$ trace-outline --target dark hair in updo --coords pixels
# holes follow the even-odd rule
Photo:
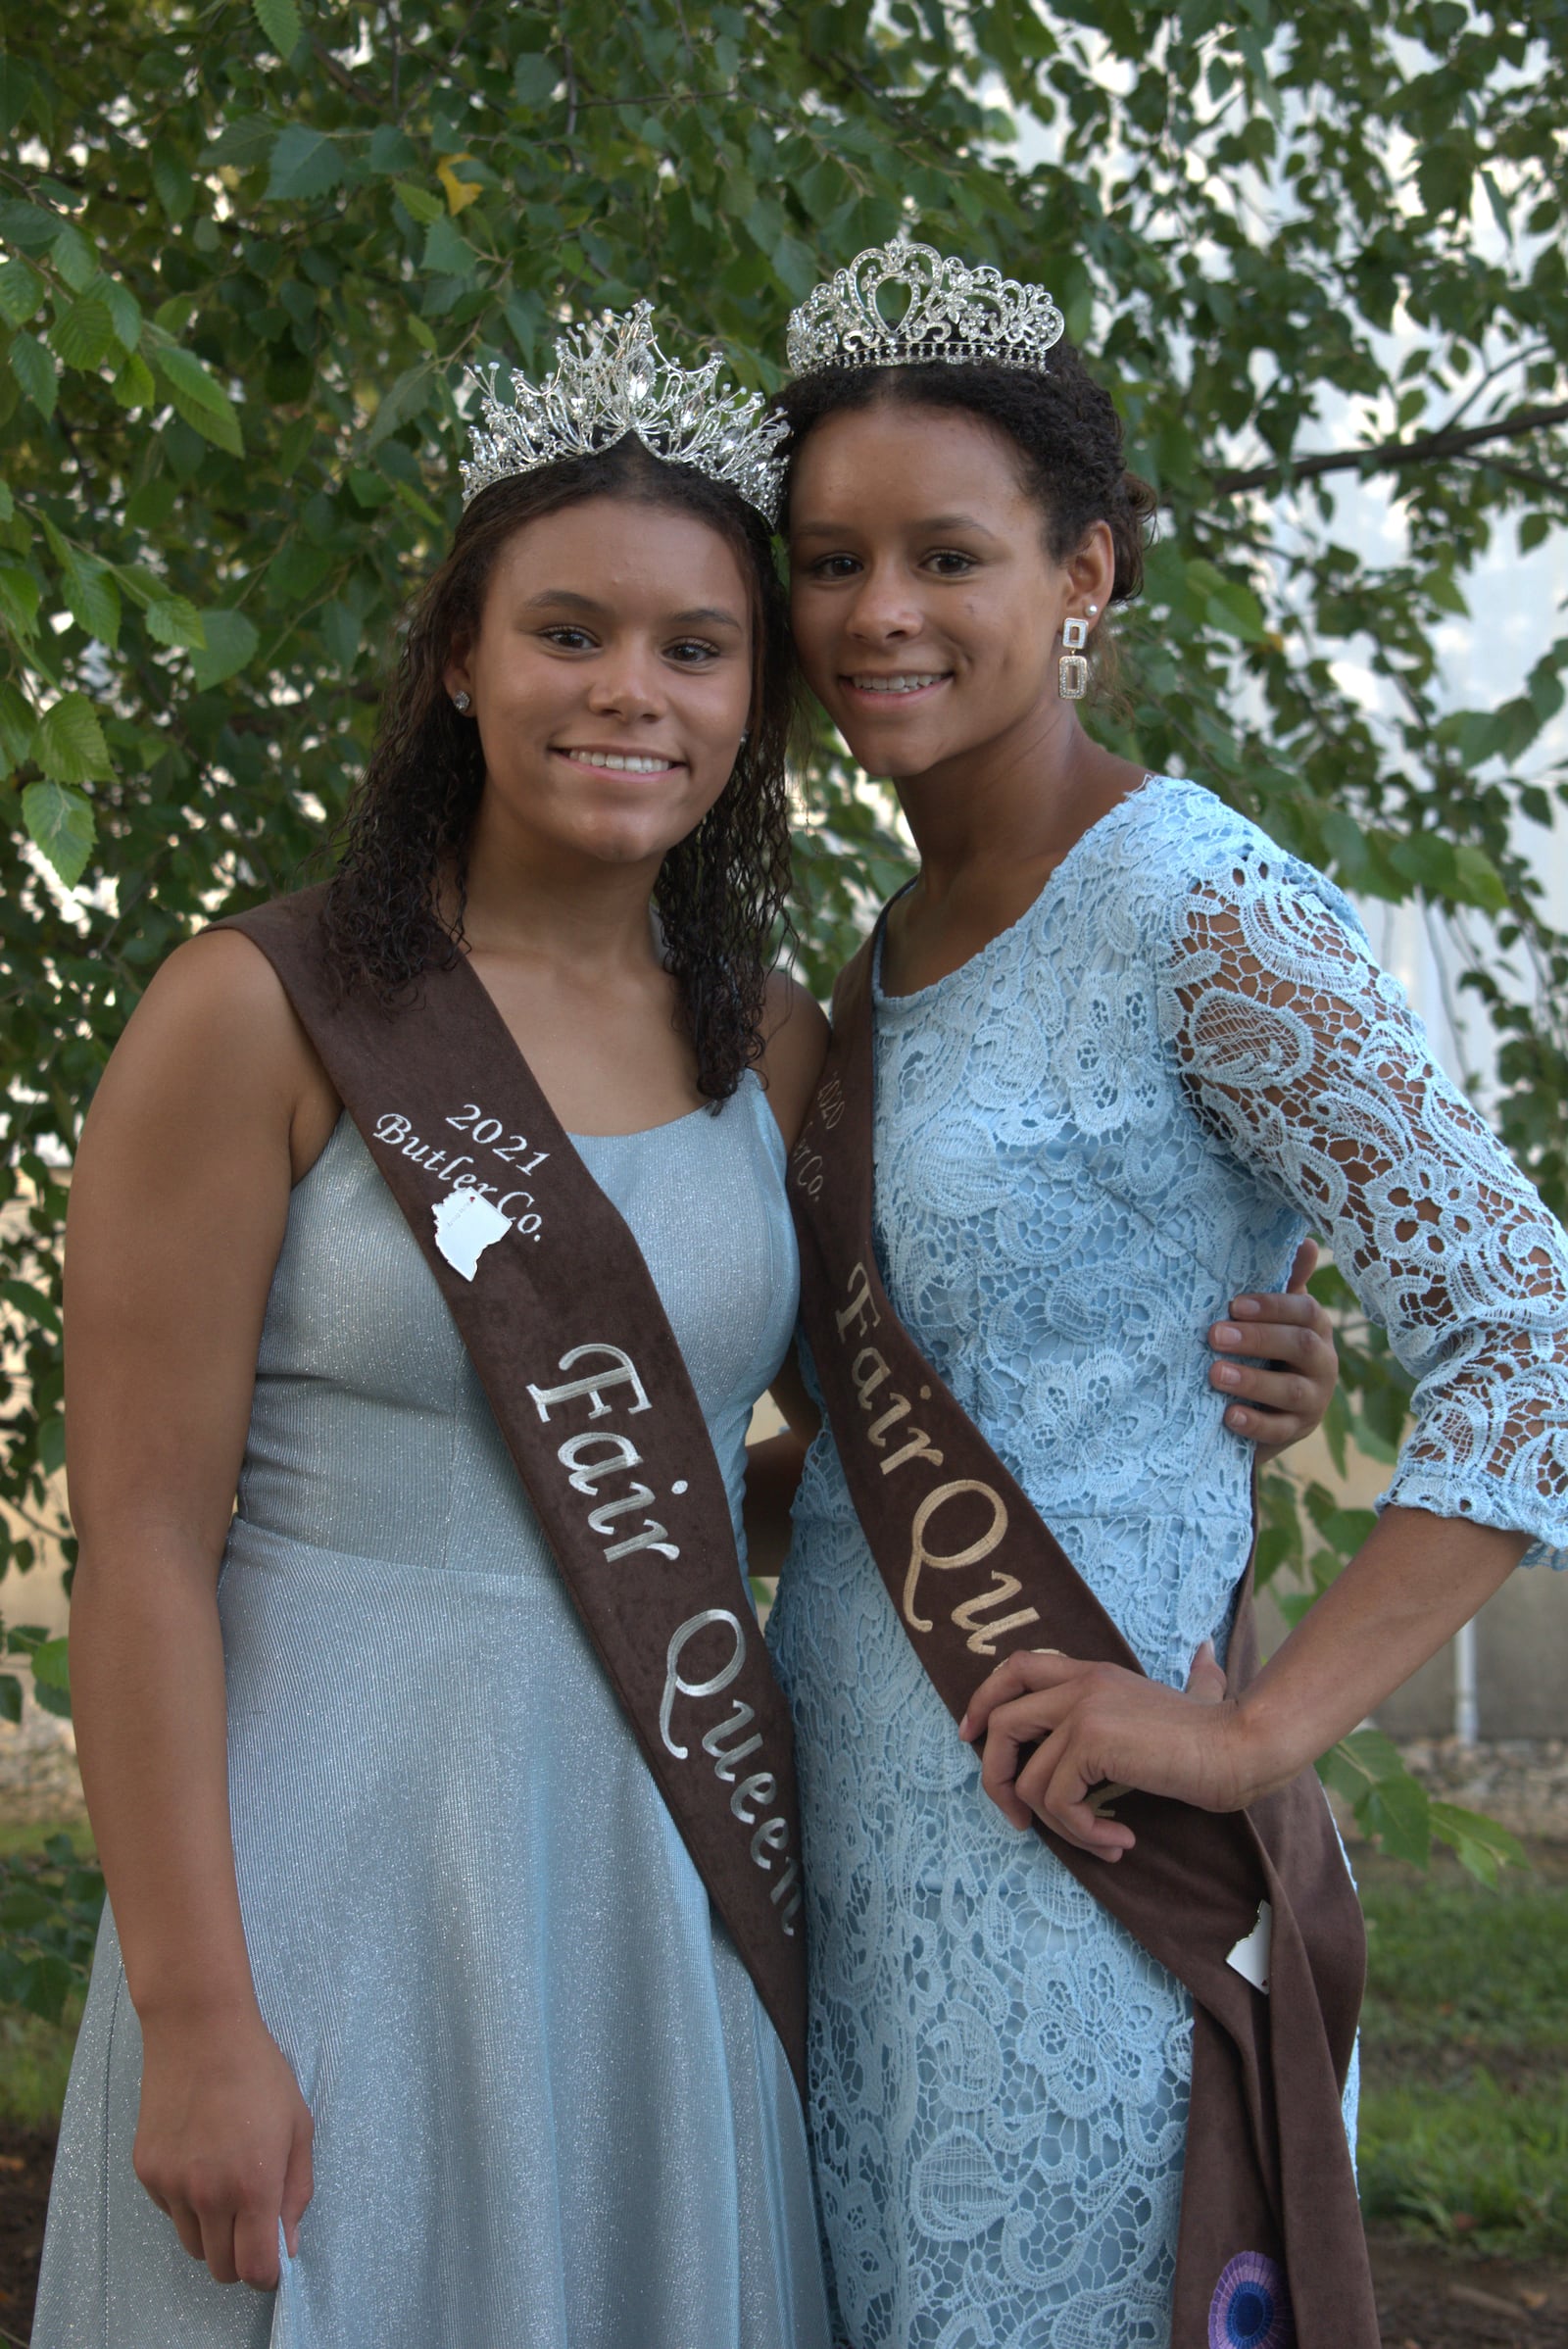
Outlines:
[[[604,452],[563,460],[487,486],[465,510],[447,554],[414,607],[367,768],[350,799],[323,916],[329,958],[342,984],[363,981],[390,1007],[413,997],[427,961],[447,968],[462,954],[468,844],[486,778],[478,727],[454,710],[444,675],[456,643],[476,637],[495,563],[515,533],[534,520],[596,497],[691,515],[719,534],[736,557],[752,602],[753,707],[749,733],[724,791],[692,832],[666,852],[653,891],[667,970],[676,982],[681,1017],[695,1050],[699,1090],[715,1103],[733,1094],[745,1069],[760,1057],[765,990],[790,884],[791,826],[787,767],[801,708],[785,590],[774,563],[769,526],[736,490],[689,466],[662,461],[629,435]]]
[[[814,427],[832,414],[887,404],[959,411],[979,417],[1006,436],[1019,454],[1024,485],[1047,516],[1047,546],[1054,563],[1065,562],[1096,521],[1108,523],[1115,548],[1114,602],[1125,603],[1142,592],[1145,549],[1158,506],[1153,489],[1124,465],[1122,422],[1108,394],[1091,377],[1076,347],[1063,341],[1051,350],[1048,372],[1008,367],[939,363],[828,368],[800,377],[777,393],[775,404],[792,426],[786,451],[792,465]]]

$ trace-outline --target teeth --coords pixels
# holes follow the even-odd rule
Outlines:
[[[568,750],[565,755],[570,760],[608,770],[643,774],[653,774],[671,771],[676,762],[666,759],[633,755]]]
[[[891,676],[857,676],[852,680],[858,689],[870,692],[894,694],[908,693],[927,687],[941,680],[941,673],[907,673]]]

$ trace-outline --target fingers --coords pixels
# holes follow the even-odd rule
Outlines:
[[[1217,1662],[1213,1642],[1205,1639],[1197,1651],[1185,1692],[1198,1703],[1214,1704],[1222,1702],[1227,1694],[1227,1676]]]
[[[1072,1703],[1070,1690],[1036,1691],[993,1708],[989,1718],[982,1760],[982,1786],[1012,1826],[1023,1830],[1031,1824],[1032,1810],[1015,1786],[1027,1751],[1049,1737]]]
[[[281,2205],[281,2217],[289,2257],[298,2256],[299,2223],[314,2194],[313,2140],[313,2125],[307,2111],[302,2129],[296,2133],[285,2178]]]
[[[1048,1828],[1078,1848],[1112,1863],[1136,1842],[1131,1831],[1101,1812],[1089,1799],[1092,1784],[1099,1784],[1102,1774],[1096,1772],[1093,1781],[1071,1749],[1071,1737],[1056,1737],[1040,1748],[1020,1774],[1015,1793]]]
[[[1281,1361],[1309,1374],[1316,1373],[1335,1355],[1327,1314],[1315,1301],[1280,1296],[1267,1300],[1271,1306],[1281,1308],[1279,1314],[1241,1320],[1224,1319],[1211,1326],[1208,1335],[1210,1346],[1225,1353]],[[1300,1311],[1303,1302],[1311,1307],[1310,1314]]]
[[[1314,1239],[1308,1237],[1299,1245],[1287,1287],[1288,1294],[1299,1294],[1304,1292],[1319,1260],[1319,1248]]]
[[[1018,1651],[1004,1659],[977,1688],[959,1724],[959,1735],[969,1741],[979,1740],[995,1708],[1031,1690],[1054,1687],[1084,1668],[1053,1647]]]
[[[238,2214],[233,2228],[233,2257],[238,2279],[257,2289],[274,2289],[279,2280],[280,2269],[278,2253],[278,2214],[276,2208],[270,2203],[249,2205]]]

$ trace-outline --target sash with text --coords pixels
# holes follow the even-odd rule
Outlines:
[[[316,888],[226,920],[265,953],[432,1270],[571,1595],[673,1819],[773,2023],[804,2096],[807,1986],[791,1723],[744,1587],[725,1484],[679,1346],[635,1238],[575,1152],[490,998],[465,958],[424,970],[416,1002],[388,1011],[364,985],[342,989],[325,961],[318,918],[324,891]]]

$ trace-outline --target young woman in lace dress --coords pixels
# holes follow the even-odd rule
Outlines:
[[[976,1696],[964,1745],[915,1655],[867,1551],[830,1436],[810,1450],[770,1636],[797,1718],[812,1961],[813,2145],[842,2340],[860,2349],[1152,2349],[1167,2340],[1190,2065],[1190,2000],[1027,1829],[1034,1814],[1112,1866],[1131,1835],[1084,1800],[1106,1778],[1218,1810],[1243,1805],[1306,1765],[1432,1655],[1524,1559],[1568,1563],[1568,1248],[1535,1193],[1447,1080],[1339,890],[1195,781],[1146,771],[1097,747],[1058,689],[1065,621],[1096,623],[1139,589],[1150,492],[1124,472],[1119,419],[1067,344],[1044,367],[911,362],[819,367],[782,395],[793,428],[788,518],[796,636],[808,680],[865,771],[894,779],[921,856],[919,875],[889,914],[876,989],[875,1217],[880,1265],[894,1307],[1126,1636],[1148,1679],[1039,1652],[1008,1661]],[[1249,1463],[1200,1378],[1206,1344],[1233,1346],[1311,1227],[1416,1379],[1413,1423],[1375,1534],[1239,1702],[1198,1652],[1227,1639],[1229,1604],[1251,1539]]]

